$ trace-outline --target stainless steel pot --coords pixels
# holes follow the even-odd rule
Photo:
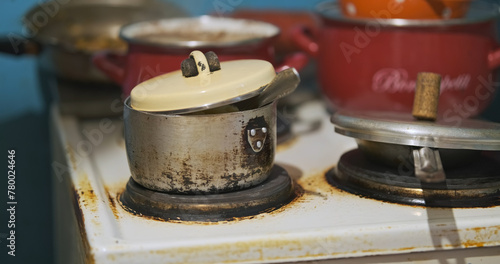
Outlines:
[[[238,190],[259,184],[269,176],[273,165],[276,145],[276,103],[271,103],[255,109],[217,114],[199,114],[179,115],[139,111],[132,108],[129,97],[125,102],[124,115],[127,156],[133,179],[142,186],[157,191],[176,193],[220,193]]]
[[[412,115],[393,112],[353,112],[345,111],[334,114],[331,120],[335,127],[336,132],[356,139],[360,150],[370,159],[395,167],[415,168],[415,177],[424,182],[430,183],[442,182],[446,180],[445,169],[455,168],[473,161],[484,151],[500,151],[500,124],[471,119],[463,119],[458,123],[446,118],[433,121],[416,120]]]
[[[25,14],[23,18],[24,27],[22,35],[9,34],[5,37],[0,37],[0,52],[17,55],[26,54],[39,55],[39,64],[43,71],[66,80],[81,82],[104,83],[111,83],[111,80],[94,66],[91,61],[92,55],[99,51],[110,50],[117,52],[125,52],[127,45],[118,38],[120,27],[125,24],[157,18],[164,18],[181,16],[186,15],[184,11],[174,5],[155,0],[53,0],[40,3]]]

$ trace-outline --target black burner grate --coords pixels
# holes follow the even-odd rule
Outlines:
[[[500,205],[500,161],[494,158],[484,154],[480,159],[466,166],[445,170],[447,181],[440,183],[422,183],[415,176],[411,164],[402,164],[396,168],[380,164],[367,159],[360,150],[353,150],[342,155],[337,167],[329,171],[326,176],[330,184],[349,192],[371,198],[397,203],[435,207],[485,207]]]
[[[255,215],[264,212],[269,212],[278,208],[288,203],[300,194],[300,187],[295,185],[286,171],[282,168],[276,165],[272,169],[270,177],[262,183],[253,187],[239,191],[217,194],[172,194],[154,191],[145,188],[138,184],[131,178],[120,198],[123,207],[127,210],[134,213],[166,220],[177,220],[211,222],[231,220],[237,217],[243,217]]]

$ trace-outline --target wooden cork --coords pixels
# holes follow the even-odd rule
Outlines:
[[[412,113],[413,117],[419,120],[429,120],[433,121],[436,120],[438,111],[438,104],[440,91],[441,77],[439,74],[424,72],[418,74],[417,78],[414,101]]]

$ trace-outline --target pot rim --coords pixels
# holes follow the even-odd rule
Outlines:
[[[132,0],[110,1],[95,0],[75,1],[68,1],[64,3],[59,3],[62,1],[54,0],[48,0],[50,1],[41,2],[29,9],[22,17],[23,23],[23,27],[27,29],[26,21],[30,21],[32,24],[35,15],[40,12],[46,15],[49,15],[44,7],[52,4],[56,4],[61,9],[69,10],[82,8],[89,9],[94,9],[102,7],[115,7],[126,8],[130,10],[135,10],[138,8],[143,8],[142,12],[147,14],[169,7],[154,0]],[[74,36],[54,36],[53,34],[49,34],[42,32],[47,28],[53,26],[52,24],[60,22],[55,18],[59,15],[59,11],[54,15],[50,15],[47,23],[41,26],[36,25],[36,31],[33,33],[27,34],[26,38],[33,41],[39,45],[45,46],[49,46],[60,49],[66,52],[76,54],[82,54],[89,57],[97,52],[88,50],[77,48],[73,42]],[[116,32],[106,37],[116,39],[120,39]],[[125,54],[125,51],[114,49],[110,49],[117,54]],[[163,14],[165,17],[165,12],[161,11],[157,14]],[[89,35],[87,34],[84,36],[93,36],[93,34]],[[179,9],[179,12],[184,11]]]
[[[399,19],[401,18],[389,19],[352,18],[342,15],[341,7],[337,1],[327,1],[317,4],[315,11],[324,19],[339,22],[343,22],[353,24],[360,24],[362,25],[372,23],[378,24],[381,26],[402,28],[407,27],[432,27],[453,26],[474,24],[491,21],[499,17],[500,17],[500,5],[482,1],[472,1],[469,11],[464,18],[450,19]]]
[[[195,118],[212,117],[216,115],[219,116],[224,116],[239,115],[256,111],[264,108],[276,106],[277,100],[262,106],[256,108],[245,110],[240,110],[232,112],[219,113],[203,114],[195,114],[198,112],[186,113],[181,113],[177,114],[175,110],[173,111],[153,112],[149,111],[145,111],[139,110],[132,108],[130,101],[131,100],[129,95],[124,102],[124,108],[129,111],[144,114],[147,116],[162,117],[175,117],[180,118],[178,117],[189,118]],[[207,110],[205,109],[200,109],[199,111]]]
[[[255,20],[220,17],[216,17],[207,15],[196,17],[172,18],[162,19],[158,19],[129,24],[122,27],[119,34],[120,38],[124,40],[129,44],[135,44],[149,46],[169,48],[178,48],[183,49],[188,48],[192,49],[194,48],[199,49],[225,47],[241,46],[260,43],[264,41],[277,37],[280,33],[280,29],[275,25],[265,22]],[[232,29],[237,33],[241,33],[241,24],[248,24],[244,28],[249,30],[248,34],[254,33],[256,36],[246,39],[220,42],[222,41],[184,40],[168,41],[161,43],[154,41],[142,39],[137,37],[138,34],[157,33],[159,27],[164,27],[169,26],[172,33],[175,27],[179,28],[187,21],[194,23],[198,23],[198,25],[212,25],[215,23],[222,25],[219,31]],[[201,29],[197,32],[202,32],[207,29]]]
[[[335,132],[340,134],[358,139],[385,143],[447,149],[464,149],[475,150],[500,151],[500,124],[496,123],[473,119],[463,119],[459,125],[453,123],[455,120],[439,119],[435,122],[423,121],[415,121],[411,114],[405,113],[374,111],[368,112],[340,111],[331,116],[331,121],[335,127]]]

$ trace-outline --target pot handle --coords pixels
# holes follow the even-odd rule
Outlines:
[[[17,55],[31,54],[36,55],[40,53],[41,47],[37,42],[30,40],[14,38],[7,36],[3,37],[0,37],[0,53],[4,53],[19,56]]]
[[[298,71],[302,70],[307,64],[309,60],[309,58],[305,53],[301,52],[296,52],[285,57],[283,63],[282,63],[274,69],[276,70],[274,71],[279,72],[288,68],[294,68]]]
[[[497,49],[493,51],[488,54],[488,65],[491,70],[493,70],[499,67],[500,67],[500,48],[497,48]]]
[[[318,46],[317,42],[314,41],[311,35],[312,30],[306,26],[300,25],[298,26],[294,26],[290,31],[292,38],[293,42],[302,50],[308,54],[313,57],[317,57],[318,53]]]
[[[125,67],[124,69],[126,55],[122,55],[107,51],[104,51],[93,55],[92,60],[93,64],[115,82],[120,85],[123,84],[125,75]]]

